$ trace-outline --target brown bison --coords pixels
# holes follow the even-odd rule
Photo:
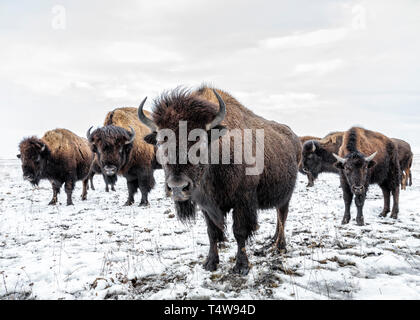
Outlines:
[[[398,151],[396,146],[391,139],[380,133],[371,131],[362,128],[354,127],[344,133],[342,145],[339,151],[339,155],[334,154],[338,162],[336,165],[340,172],[340,178],[345,204],[345,211],[342,223],[347,224],[350,220],[350,209],[353,197],[355,197],[355,203],[357,207],[357,214],[356,221],[358,225],[364,225],[363,208],[368,188],[370,184],[378,184],[382,190],[384,197],[384,207],[380,216],[385,217],[390,210],[390,197],[391,191],[394,199],[391,217],[397,219],[399,210],[399,199],[400,167],[398,157]]]
[[[47,179],[51,182],[53,191],[53,197],[49,204],[54,206],[57,202],[57,196],[63,184],[67,195],[67,205],[73,205],[72,198],[72,194],[76,181],[83,180],[83,187],[82,200],[86,200],[87,196],[88,177],[91,164],[93,160],[93,154],[86,139],[79,137],[70,131],[65,129],[56,129],[48,132],[40,139],[34,137],[26,138],[19,144],[20,153],[17,157],[21,159],[24,179],[37,186],[41,179]]]
[[[153,172],[156,167],[154,147],[147,143],[143,140],[144,136],[150,133],[150,129],[138,120],[136,108],[118,108],[107,114],[103,127],[97,129],[91,133],[91,129],[88,130],[87,135],[93,151],[96,153],[101,171],[107,177],[108,181],[115,182],[117,175],[121,175],[125,177],[127,181],[128,191],[128,198],[125,204],[128,206],[134,204],[134,196],[139,188],[142,195],[140,206],[148,205],[148,194],[155,185],[155,180],[153,176]]]
[[[105,191],[109,193],[109,185],[111,185],[111,190],[116,192],[115,188],[115,184],[117,180],[117,177],[109,177],[106,175],[102,173],[101,167],[99,163],[97,155],[95,154],[94,160],[93,160],[89,175],[90,185],[93,191],[95,188],[93,182],[93,177],[97,174],[101,174],[103,177],[105,184]]]
[[[299,164],[299,172],[307,176],[308,180],[308,181],[307,187],[313,187],[315,178],[314,177],[310,171],[303,168],[303,165],[302,160]],[[299,138],[302,145],[303,146],[306,141],[313,140],[317,141],[321,140],[321,138],[312,136],[303,136]]]
[[[337,159],[333,156],[333,152],[337,154],[341,146],[344,132],[332,132],[323,138],[318,140],[313,139],[305,141],[302,148],[302,170],[312,176],[315,181],[319,174],[324,172],[337,173],[338,175],[339,171],[335,165]]]
[[[400,139],[392,138],[391,140],[395,143],[397,147],[401,173],[401,189],[404,190],[406,189],[407,185],[412,186],[412,177],[411,168],[413,160],[413,155],[410,144]]]
[[[210,245],[209,253],[204,265],[205,270],[214,271],[219,263],[218,242],[224,241],[225,220],[227,213],[233,210],[233,231],[238,247],[235,265],[232,272],[244,275],[248,273],[249,267],[245,244],[251,235],[258,229],[257,220],[257,209],[277,208],[277,227],[273,241],[279,250],[285,249],[286,245],[284,230],[290,202],[295,185],[301,153],[301,145],[299,139],[288,126],[264,119],[243,106],[234,98],[224,91],[204,86],[194,92],[178,89],[164,94],[154,102],[152,120],[143,114],[143,102],[139,108],[139,119],[155,131],[144,138],[147,142],[157,144],[159,154],[165,142],[160,135],[163,129],[170,129],[176,137],[176,158],[174,163],[161,163],[165,173],[166,186],[174,201],[178,217],[183,221],[195,217],[197,205],[204,214]],[[198,143],[204,143],[207,148],[203,153],[210,152],[216,145],[217,156],[223,156],[221,151],[230,140],[231,134],[234,129],[245,135],[245,129],[252,129],[253,152],[257,153],[257,148],[261,148],[261,144],[255,145],[257,129],[264,129],[264,135],[262,139],[264,144],[262,173],[254,175],[247,175],[247,165],[243,163],[233,163],[225,164],[216,162],[194,164],[189,157],[187,162],[181,163],[180,158],[181,121],[186,121],[189,134],[194,128],[205,133],[203,140],[200,139]],[[231,161],[237,149],[230,144],[226,151]],[[188,150],[192,152],[193,146],[188,143]],[[219,138],[224,134],[229,139]],[[246,147],[242,140],[241,147]]]

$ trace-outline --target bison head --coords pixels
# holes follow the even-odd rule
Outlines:
[[[17,156],[21,160],[22,164],[23,177],[33,185],[38,185],[40,181],[44,174],[48,157],[50,152],[48,146],[44,142],[39,139],[32,137],[22,141],[19,146],[20,152]]]
[[[92,151],[97,155],[98,162],[102,172],[108,179],[115,180],[119,171],[128,163],[135,138],[135,131],[130,126],[131,132],[123,128],[111,125],[110,125],[97,129],[91,133],[91,127],[87,133],[87,137],[90,143]]]
[[[318,141],[313,140],[309,140],[304,143],[302,150],[302,170],[306,173],[311,173],[314,178],[317,178],[322,169],[322,158],[320,154],[319,155],[320,150],[320,146]]]
[[[373,168],[377,163],[373,160],[377,153],[377,151],[371,155],[367,157],[359,152],[352,152],[344,158],[340,157],[335,154],[332,155],[339,161],[335,164],[338,169],[340,169],[352,191],[354,194],[359,195],[364,194],[367,190],[369,184],[370,174],[369,169]]]
[[[178,204],[190,202],[202,178],[209,167],[208,163],[192,162],[190,156],[192,150],[199,144],[204,147],[197,149],[197,155],[202,152],[210,154],[210,149],[209,145],[213,143],[219,143],[219,138],[227,131],[219,124],[225,119],[226,109],[224,101],[217,92],[213,90],[219,105],[218,110],[214,104],[185,90],[176,90],[171,93],[162,95],[155,103],[153,115],[154,122],[143,114],[144,99],[141,104],[138,113],[140,121],[149,127],[153,131],[143,139],[156,146],[157,159],[161,164],[165,173],[167,191]],[[169,132],[173,132],[172,140],[175,144],[172,161],[164,163],[161,157],[163,153],[167,157],[167,145],[170,137],[165,134]],[[195,141],[190,141],[191,134],[196,128],[205,135],[197,137]],[[188,139],[181,134],[184,128]],[[185,161],[180,159],[185,155]],[[215,132],[219,132],[216,138]]]

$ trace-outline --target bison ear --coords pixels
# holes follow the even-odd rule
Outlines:
[[[148,144],[155,145],[157,144],[157,132],[152,132],[154,133],[149,134],[144,137],[144,141],[148,143]]]
[[[377,163],[373,160],[371,160],[368,164],[368,168],[371,168],[375,166],[376,164]]]
[[[20,159],[21,159],[21,154],[17,154],[17,158]]]
[[[340,162],[337,162],[333,165],[337,168],[343,170],[344,168],[344,164]]]

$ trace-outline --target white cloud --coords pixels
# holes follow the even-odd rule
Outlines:
[[[343,66],[344,64],[343,60],[339,59],[334,59],[334,60],[318,62],[314,63],[306,64],[300,64],[296,66],[295,71],[297,73],[314,73],[320,75],[324,75],[337,69]]]
[[[298,33],[288,36],[272,38],[269,38],[261,41],[260,44],[262,47],[270,49],[289,49],[294,48],[309,47],[327,44],[338,41],[343,40],[349,33],[351,29],[345,28],[338,28],[334,29],[326,29],[303,33]]]

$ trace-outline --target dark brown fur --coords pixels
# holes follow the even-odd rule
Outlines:
[[[390,139],[396,144],[398,152],[398,156],[400,165],[401,173],[401,189],[406,190],[407,185],[412,186],[412,177],[411,168],[413,160],[413,155],[410,144],[403,140],[395,138]]]
[[[302,169],[312,175],[313,179],[316,180],[319,174],[326,172],[335,173],[339,173],[338,169],[335,166],[336,159],[334,158],[333,153],[338,154],[342,141],[344,132],[332,132],[327,135],[323,138],[318,140],[307,140],[303,143],[302,154]],[[315,151],[312,149],[315,145]]]
[[[209,164],[205,165],[179,164],[164,165],[166,180],[186,176],[194,185],[187,201],[175,201],[175,206],[179,217],[184,220],[194,217],[197,204],[202,209],[207,225],[210,244],[210,251],[204,266],[205,270],[215,270],[219,262],[217,244],[224,240],[225,217],[229,211],[233,209],[233,232],[238,244],[238,249],[234,273],[246,274],[249,269],[245,246],[245,242],[257,229],[257,209],[277,208],[277,227],[273,241],[278,249],[285,250],[286,243],[284,233],[284,228],[288,212],[289,203],[294,190],[301,153],[301,145],[299,139],[288,126],[264,119],[243,106],[228,93],[217,89],[226,104],[226,117],[217,129],[264,129],[265,136],[264,167],[262,174],[255,176],[245,174],[246,164]],[[171,129],[177,134],[180,121],[188,121],[188,131],[197,128],[204,129],[215,117],[219,109],[219,103],[211,88],[205,86],[194,92],[180,89],[164,94],[155,101],[152,116],[159,129]],[[157,133],[146,137],[147,141],[154,141]],[[220,139],[210,143],[219,143],[220,148],[224,140]],[[231,148],[231,157],[233,160],[233,142]]]
[[[93,154],[86,139],[79,137],[70,131],[65,129],[55,129],[46,133],[41,139],[34,137],[24,139],[19,146],[22,165],[23,174],[32,184],[37,185],[41,179],[47,179],[51,182],[53,190],[53,197],[50,203],[52,205],[57,204],[57,196],[60,191],[62,185],[65,184],[65,189],[67,196],[67,205],[72,205],[72,194],[76,181],[83,180],[83,188],[82,199],[86,201],[89,169],[93,160]]]
[[[392,191],[394,202],[391,217],[397,219],[399,208],[399,196],[400,168],[397,148],[392,140],[380,133],[361,128],[355,127],[344,133],[342,145],[339,151],[339,156],[348,160],[345,164],[338,162],[337,165],[340,170],[340,174],[341,186],[343,190],[345,205],[345,211],[343,223],[348,223],[350,219],[350,207],[354,195],[358,213],[356,219],[358,225],[364,225],[363,211],[363,207],[367,191],[370,184],[377,184],[381,187],[384,197],[384,209],[380,215],[385,217],[390,210],[390,195]],[[365,157],[370,156],[376,152],[378,153],[371,162],[365,161]]]
[[[307,188],[308,187],[313,187],[314,185],[315,178],[309,170],[303,170],[303,163],[304,162],[300,161],[299,166],[299,172],[307,176],[308,180]],[[321,140],[321,138],[313,136],[301,136],[303,137],[299,137],[302,147],[306,141],[312,140],[317,141]]]
[[[148,205],[148,194],[155,184],[153,173],[156,166],[154,147],[146,143],[143,138],[151,131],[138,120],[136,108],[118,108],[108,113],[104,122],[104,127],[98,129],[92,132],[90,139],[93,149],[98,156],[101,169],[104,173],[104,166],[111,164],[119,169],[117,173],[124,176],[127,180],[128,192],[128,198],[125,205],[132,205],[134,202],[134,196],[139,188],[142,194],[141,205]],[[136,135],[133,143],[126,145],[125,144],[130,138],[130,127],[134,129]],[[109,179],[115,179],[117,175],[108,176]]]

